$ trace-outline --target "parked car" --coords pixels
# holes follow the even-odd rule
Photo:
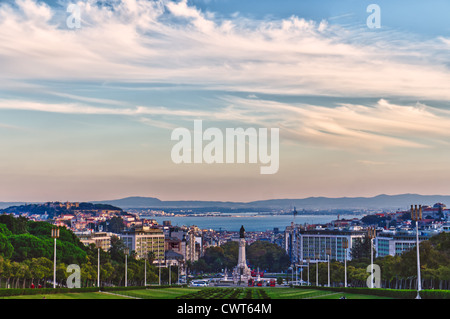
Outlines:
[[[196,281],[192,281],[190,285],[193,287],[203,287],[208,286],[208,282],[203,280],[198,280]]]

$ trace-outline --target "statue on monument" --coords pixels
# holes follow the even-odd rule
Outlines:
[[[245,230],[243,224],[240,229],[240,238],[245,238]]]

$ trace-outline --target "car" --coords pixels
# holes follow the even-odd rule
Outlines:
[[[194,287],[204,287],[208,286],[208,282],[206,281],[201,280],[197,281],[192,281],[190,285]]]

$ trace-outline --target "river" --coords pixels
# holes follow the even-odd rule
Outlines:
[[[240,213],[225,217],[217,216],[146,216],[142,215],[141,218],[155,219],[160,225],[165,221],[171,221],[172,226],[188,226],[195,225],[202,229],[210,229],[218,231],[222,230],[231,231],[238,231],[243,224],[246,231],[261,231],[272,230],[277,227],[281,232],[294,221],[293,215],[275,215],[248,213]],[[337,215],[297,215],[295,218],[295,224],[324,224],[337,219]],[[364,215],[340,215],[340,219],[345,219],[360,218]]]

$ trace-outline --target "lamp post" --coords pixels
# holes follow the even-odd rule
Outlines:
[[[171,284],[171,261],[168,260],[167,263],[168,263],[169,275],[169,287]]]
[[[98,255],[98,279],[97,277],[98,281],[98,286],[100,289],[100,245],[97,241]]]
[[[328,263],[328,287],[332,287],[330,285],[330,262],[331,248],[327,248],[326,251]]]
[[[347,287],[347,257],[348,241],[345,237],[342,243],[342,247],[344,248],[344,287]]]
[[[291,267],[291,280],[293,283],[294,279],[294,264],[292,264]]]
[[[147,274],[146,270],[147,260],[148,256],[146,255],[145,254],[144,263],[144,286],[147,286]]]
[[[160,244],[158,239],[158,259],[159,275],[159,286],[161,286],[161,263],[160,248]]]
[[[369,227],[368,230],[368,238],[370,239],[371,257],[371,274],[373,274],[373,241],[375,237],[376,239],[376,231],[375,227]],[[371,281],[370,288],[373,288],[373,278]]]
[[[319,266],[318,256],[319,255],[315,254],[316,264],[316,286],[318,286],[318,264]]]
[[[413,205],[411,205],[411,219],[415,221],[416,221],[416,239],[417,259],[417,294],[416,299],[421,299],[420,295],[421,287],[421,281],[420,264],[419,245],[419,241],[418,228],[419,220],[422,220],[422,207],[423,206],[419,205],[419,209],[416,204],[413,209]]]
[[[53,288],[56,288],[56,239],[59,238],[60,231],[59,228],[52,228],[51,233],[51,237],[54,238],[54,273]]]
[[[307,284],[309,287],[310,283],[310,276],[309,278],[310,272],[309,273],[310,264],[309,266],[310,262],[310,258],[307,258],[307,267],[308,271],[307,276]]]
[[[125,248],[124,250],[125,258],[125,287],[127,287],[127,259],[129,252],[129,248]]]

